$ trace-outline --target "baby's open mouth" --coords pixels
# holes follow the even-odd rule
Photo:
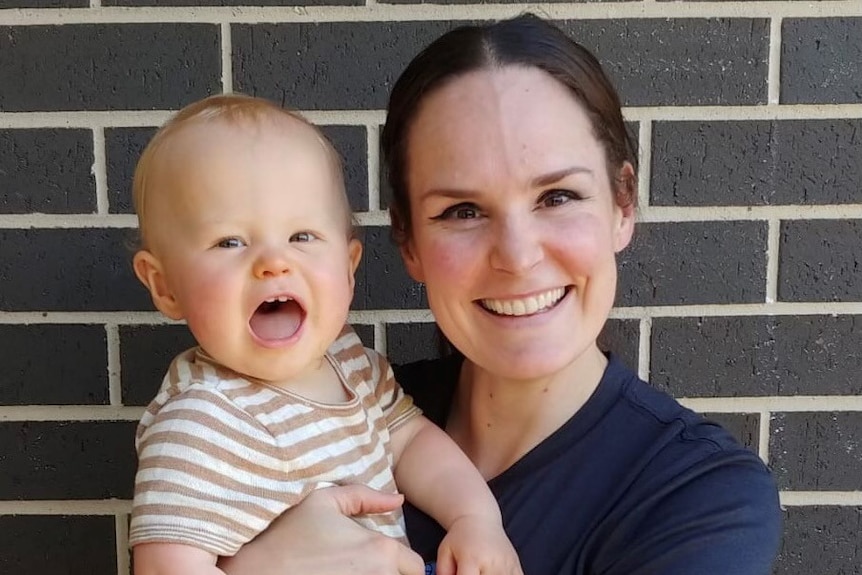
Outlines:
[[[305,313],[300,304],[290,297],[284,296],[279,296],[265,300],[256,308],[249,321],[249,325],[253,333],[260,339],[266,341],[284,340],[293,336],[299,329],[304,319]]]

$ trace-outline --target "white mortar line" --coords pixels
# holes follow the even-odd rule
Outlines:
[[[768,219],[766,261],[766,293],[765,297],[766,303],[774,303],[778,301],[779,261],[780,229],[781,221],[775,218]]]
[[[820,104],[780,105],[770,104],[768,105],[742,106],[661,106],[625,107],[623,111],[625,119],[631,121],[639,121],[646,119],[664,121],[732,121],[755,120],[800,120],[859,119],[862,115],[860,111],[862,104]],[[675,2],[670,6],[678,6]]]
[[[652,327],[652,318],[642,318],[639,325],[638,360],[638,374],[641,379],[648,381],[650,376],[651,337]]]
[[[107,349],[107,364],[110,406],[122,406],[121,370],[120,359],[120,344],[119,327],[115,322],[110,322],[105,324]]]
[[[638,222],[665,222],[670,223],[712,221],[751,221],[794,220],[838,219],[843,220],[862,219],[862,204],[852,204],[844,205],[833,204],[815,206],[793,205],[771,206],[717,206],[695,207],[669,206],[646,206],[638,213]]]
[[[773,413],[780,412],[857,412],[862,411],[862,396],[855,395],[851,396],[842,395],[828,396],[799,396],[731,397],[677,398],[682,404],[697,412],[706,413],[756,413],[766,411]]]
[[[412,4],[408,5],[374,4],[350,6],[197,7],[146,7],[136,8],[110,7],[74,9],[0,9],[0,25],[53,25],[107,23],[150,23],[181,22],[218,24],[222,22],[242,23],[404,21],[472,20],[508,18],[527,11],[537,12],[551,19],[599,19],[604,20],[642,18],[706,18],[833,17],[862,16],[862,2],[834,1],[817,2],[816,11],[807,3],[792,1],[753,1],[664,3],[660,2],[580,3],[561,3],[461,5]]]
[[[99,127],[157,127],[164,123],[176,110],[136,111],[69,111],[47,112],[0,112],[0,128],[87,128],[91,129]],[[303,115],[316,124],[355,125],[381,124],[385,119],[385,110],[299,110]]]
[[[375,211],[373,212],[358,212],[354,214],[354,221],[361,226],[373,226],[382,227],[389,226],[390,222],[389,213],[388,211]],[[379,192],[377,195],[377,200],[379,203]]]
[[[788,104],[782,105],[728,106],[659,106],[622,108],[626,121],[739,121],[762,120],[831,120],[840,119],[857,120],[862,118],[862,104]],[[134,111],[112,111],[5,112],[0,112],[0,128],[45,128],[146,127],[157,127],[166,121],[176,110]],[[312,122],[327,125],[381,125],[385,120],[385,110],[298,110]]]
[[[620,307],[612,309],[609,317],[619,319],[635,319],[649,317],[656,318],[667,317],[671,318],[688,317],[723,317],[756,316],[845,315],[857,315],[862,314],[862,302],[811,302],[799,303],[777,302],[772,304],[761,303],[747,304],[711,304],[668,306]]]
[[[858,506],[862,505],[862,491],[782,491],[779,493],[780,499],[780,504],[787,507],[804,506]]]
[[[117,406],[107,406],[63,405],[59,406],[49,405],[40,405],[36,406],[0,406],[0,422],[25,421],[138,421],[145,411],[145,407]]]
[[[107,215],[109,212],[109,195],[107,179],[107,167],[106,154],[105,133],[103,127],[93,127],[93,146],[94,162],[91,169],[95,182],[96,204],[96,210],[98,215]]]
[[[769,104],[779,104],[780,100],[780,85],[781,75],[780,71],[781,61],[781,50],[782,36],[781,32],[782,24],[782,16],[775,16],[770,19],[769,53],[768,58],[768,100]]]
[[[367,142],[367,176],[368,210],[377,212],[381,210],[380,197],[380,131],[379,124],[375,123],[366,126]],[[388,219],[385,225],[388,225]]]
[[[652,142],[652,122],[648,119],[639,120],[638,151],[639,156],[638,161],[639,165],[638,170],[638,204],[641,209],[649,206],[650,192],[651,170]]]
[[[374,333],[374,349],[382,355],[386,356],[388,352],[388,345],[386,323],[378,321],[373,323]]]
[[[765,410],[760,412],[759,413],[758,453],[765,464],[769,464],[769,447],[771,415],[772,415],[770,411]]]
[[[232,45],[231,24],[223,21],[220,25],[221,49],[222,83],[222,89],[223,93],[233,93],[233,77],[232,54]]]
[[[60,501],[50,500],[46,501],[40,500],[16,501],[0,501],[0,515],[111,515],[126,514],[130,512],[132,502],[128,500],[110,499],[106,500],[82,500]]]
[[[379,322],[388,323],[422,323],[433,322],[433,316],[429,310],[354,310],[349,313],[349,322],[357,324],[374,325]]]
[[[115,528],[117,563],[117,571],[118,575],[129,575],[131,571],[129,548],[129,541],[128,516],[124,514],[119,514],[115,516]]]

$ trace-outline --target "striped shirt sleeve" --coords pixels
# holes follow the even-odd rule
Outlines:
[[[372,366],[372,374],[375,396],[384,414],[390,433],[396,430],[412,418],[421,414],[421,410],[414,404],[412,397],[406,394],[395,379],[391,366],[385,357],[373,350],[365,348],[365,352]]]
[[[155,542],[187,544],[219,555],[231,555],[260,532],[283,511],[306,495],[297,484],[286,482],[287,473],[272,436],[265,428],[216,390],[193,385],[166,402],[139,433],[138,444],[139,465],[137,474],[130,532],[130,545]]]

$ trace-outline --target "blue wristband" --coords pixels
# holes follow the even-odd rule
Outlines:
[[[425,575],[436,575],[436,563],[430,563],[425,565]]]

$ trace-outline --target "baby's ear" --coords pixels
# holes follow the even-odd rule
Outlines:
[[[355,283],[355,273],[360,262],[363,249],[360,241],[354,238],[349,240],[348,249],[348,253],[350,269],[349,270],[350,286],[352,290]]]
[[[161,263],[155,255],[146,250],[139,250],[133,258],[133,265],[135,273],[138,278],[150,292],[153,303],[159,311],[170,319],[179,320],[184,318],[179,304],[167,284]]]

